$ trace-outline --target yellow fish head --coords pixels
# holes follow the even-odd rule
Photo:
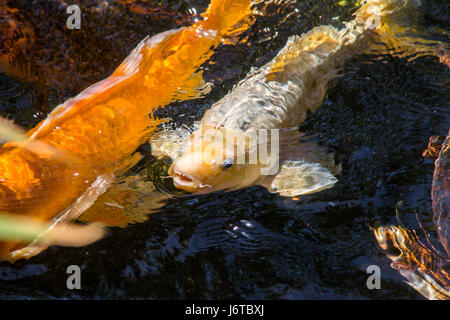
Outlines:
[[[175,186],[180,189],[195,193],[208,193],[220,190],[234,190],[250,185],[258,179],[259,175],[259,163],[250,164],[248,160],[249,144],[249,139],[244,133],[217,128],[207,127],[198,130],[192,134],[181,155],[174,161],[169,170],[169,175],[172,176]]]

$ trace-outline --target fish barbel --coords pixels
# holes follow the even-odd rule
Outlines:
[[[332,187],[337,181],[333,174],[340,172],[340,166],[334,163],[333,156],[312,142],[299,143],[300,138],[306,138],[295,128],[306,119],[308,112],[314,112],[319,108],[324,99],[328,82],[337,75],[338,68],[348,59],[356,54],[364,52],[379,34],[389,34],[389,20],[392,15],[415,10],[420,2],[412,0],[366,0],[356,12],[354,20],[344,23],[345,27],[339,30],[331,26],[319,26],[300,36],[292,36],[274,59],[256,71],[252,71],[224,97],[207,110],[202,119],[200,126],[185,143],[180,156],[171,151],[156,150],[155,154],[167,154],[175,160],[168,172],[173,178],[175,186],[190,192],[206,193],[218,190],[233,190],[253,185],[263,185],[270,191],[285,196],[305,195]],[[265,144],[272,146],[277,142],[271,139],[279,138],[278,155],[271,152],[270,159],[259,158],[255,161],[239,161],[238,156],[245,154],[246,159],[263,148],[259,139],[262,129],[272,133],[274,128],[280,132],[272,134]],[[155,146],[165,146],[156,142]]]
[[[76,218],[94,202],[111,184],[115,173],[122,171],[134,164],[139,157],[130,155],[143,143],[162,121],[151,116],[153,111],[174,101],[197,97],[205,92],[205,85],[198,68],[213,54],[213,50],[229,32],[233,32],[233,27],[250,12],[250,0],[212,0],[202,19],[191,26],[165,32],[144,39],[109,77],[93,85],[54,109],[47,118],[27,133],[30,140],[38,140],[63,153],[64,159],[56,159],[48,155],[32,152],[16,143],[5,143],[0,149],[0,211],[28,216],[37,221],[52,220],[56,223]],[[0,242],[0,258],[12,261],[33,256],[43,250],[45,246],[36,247],[18,241]]]

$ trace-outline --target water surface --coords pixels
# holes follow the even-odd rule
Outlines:
[[[147,221],[124,228],[111,228],[108,237],[92,245],[81,248],[52,247],[28,261],[0,264],[0,298],[206,299],[424,299],[421,295],[405,284],[373,237],[371,227],[394,224],[418,230],[418,218],[434,242],[430,193],[434,162],[421,156],[431,135],[445,135],[450,127],[449,110],[449,68],[432,55],[401,57],[389,54],[382,56],[360,55],[347,62],[340,78],[333,80],[322,107],[301,125],[301,130],[312,135],[334,152],[344,168],[334,188],[295,201],[272,194],[260,186],[227,193],[220,192],[201,196],[185,195],[170,199],[162,209],[150,215]],[[70,52],[66,60],[54,60],[54,64],[73,73],[78,82],[63,80],[54,69],[50,71],[36,68],[38,74],[53,73],[52,81],[41,84],[20,81],[6,75],[0,75],[0,114],[14,119],[21,125],[31,127],[54,106],[86,86],[107,76],[146,34],[153,34],[190,22],[152,16],[146,19],[123,8],[114,16],[97,17],[98,33],[86,27],[73,36],[61,35]],[[286,10],[269,10],[247,33],[248,39],[236,45],[222,45],[216,51],[211,64],[205,65],[205,77],[215,85],[211,93],[201,99],[171,105],[161,110],[158,115],[172,117],[174,125],[193,124],[215,102],[228,92],[253,67],[259,67],[271,60],[283,46],[288,36],[305,32],[321,24],[336,24],[351,19],[351,6],[340,7],[335,0],[301,1]],[[448,34],[449,6],[446,1],[433,1],[425,5],[423,22],[437,40],[448,41],[443,30]],[[167,7],[186,16],[192,7],[199,13],[207,6],[207,1],[162,1]],[[71,291],[66,288],[66,267],[71,264],[80,265],[82,272],[82,289]],[[379,265],[382,275],[381,290],[369,290],[366,286],[368,265]],[[23,6],[27,16],[45,17],[58,8],[37,0],[40,11]],[[148,155],[131,173],[145,171],[153,159]],[[118,49],[95,44],[98,37],[108,38]],[[299,10],[281,22],[294,7]],[[111,22],[101,27],[101,18]],[[44,22],[35,28],[46,29]],[[56,52],[61,48],[50,48]]]

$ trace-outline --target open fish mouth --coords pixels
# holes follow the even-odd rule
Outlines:
[[[199,191],[206,188],[210,188],[212,186],[202,184],[198,179],[191,175],[171,168],[169,170],[169,175],[172,176],[174,183],[176,187],[190,192],[194,192]]]
[[[196,184],[196,179],[192,176],[188,174],[186,174],[176,170],[174,170],[172,174],[173,179],[178,183],[176,184],[185,185],[187,184],[192,185]]]

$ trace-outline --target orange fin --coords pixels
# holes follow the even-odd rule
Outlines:
[[[226,34],[230,32],[235,32],[231,29],[238,24],[241,18],[248,16],[250,13],[250,1],[246,0],[212,0],[206,12],[201,15],[204,19],[204,28],[212,30],[216,30],[222,34]]]
[[[50,227],[39,236],[41,237],[36,239],[26,246],[18,249],[14,249],[4,256],[1,256],[0,259],[4,259],[13,262],[19,259],[30,258],[44,251],[51,243],[51,241],[48,242],[42,241],[42,236],[51,235],[53,228],[78,218],[86,210],[93,205],[99,196],[105,192],[114,181],[112,174],[104,174],[97,177],[97,179],[68,207],[52,220]],[[8,246],[14,246],[16,242],[7,242],[6,249],[9,249]],[[0,246],[0,253],[2,253],[6,250]]]

